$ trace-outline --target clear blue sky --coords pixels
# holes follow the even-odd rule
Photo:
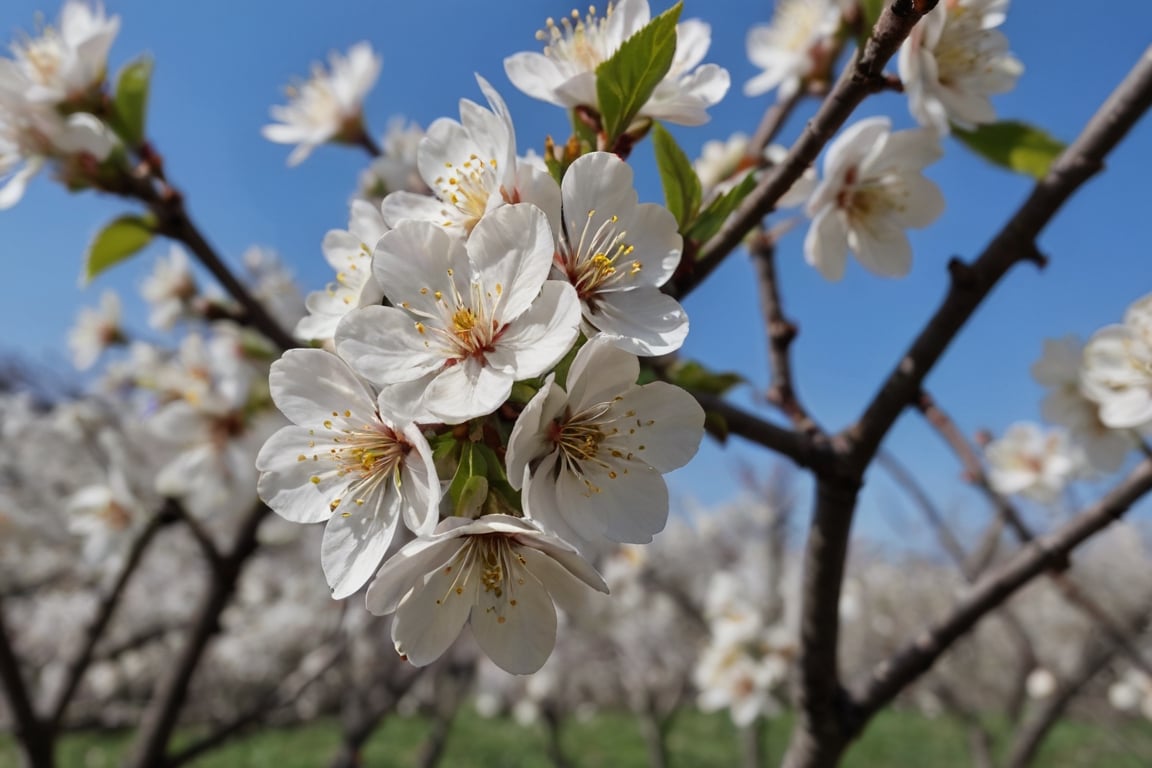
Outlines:
[[[336,3],[174,2],[108,0],[108,10],[122,16],[122,30],[113,50],[113,68],[144,51],[156,60],[149,132],[168,162],[169,176],[186,191],[193,214],[220,249],[235,260],[252,243],[276,248],[309,291],[331,279],[318,247],[325,231],[346,225],[346,202],[366,159],[354,150],[323,147],[296,170],[284,167],[289,148],[264,142],[259,132],[285,83],[328,53],[366,38],[384,56],[383,74],[366,107],[370,124],[380,133],[391,115],[403,115],[426,125],[438,116],[456,116],[459,97],[481,100],[472,73],[483,74],[505,94],[516,121],[521,150],[541,146],[545,133],[567,136],[565,113],[515,92],[503,74],[502,58],[522,50],[539,50],[534,34],[548,16],[563,16],[572,6],[555,2],[487,3],[458,0],[412,3],[348,0]],[[1084,188],[1040,243],[1052,262],[1045,271],[1020,267],[1003,283],[927,382],[964,428],[1001,430],[1014,420],[1038,418],[1039,391],[1027,374],[1044,338],[1091,331],[1120,317],[1129,302],[1152,290],[1147,174],[1152,165],[1152,125],[1145,121],[1113,156],[1108,172]],[[844,281],[830,285],[801,260],[802,226],[782,244],[780,269],[787,308],[803,329],[794,349],[801,395],[821,422],[838,429],[853,419],[945,291],[947,258],[975,255],[1028,190],[1028,181],[982,164],[951,142],[944,159],[927,172],[943,189],[949,206],[935,227],[912,235],[916,258],[911,277],[901,280],[878,279],[852,264]],[[102,222],[131,208],[122,202],[89,194],[73,196],[41,177],[16,208],[0,214],[0,321],[6,329],[0,347],[40,360],[64,364],[66,333],[80,304],[95,304],[104,287],[120,288],[139,329],[146,330],[135,289],[164,245],[82,290],[77,285],[83,247]],[[995,99],[1000,116],[1030,120],[1068,141],[1150,42],[1152,3],[1135,3],[1107,11],[1066,0],[1038,3],[1016,1],[1004,29],[1026,70],[1015,92]],[[742,371],[760,391],[767,380],[764,344],[751,269],[743,254],[738,254],[686,303],[693,327],[684,352],[712,366]],[[713,25],[710,60],[729,68],[735,85],[706,127],[674,131],[691,155],[708,139],[753,131],[770,97],[744,98],[739,87],[755,73],[744,52],[745,29],[770,17],[771,3],[687,0],[683,17],[702,16]],[[964,499],[952,461],[914,416],[906,416],[886,444],[940,489],[943,502]],[[764,467],[763,453],[738,448],[726,454],[710,448],[673,478],[674,492],[710,501],[728,497],[738,482],[726,466],[735,458]],[[55,20],[58,2],[7,0],[0,9],[0,37],[32,29],[37,12]],[[879,477],[870,479],[864,531],[889,531],[897,493]],[[902,96],[874,97],[858,114],[890,113],[899,127],[912,125]],[[635,153],[642,200],[661,200],[648,146]],[[803,113],[784,132],[791,139],[801,128]]]

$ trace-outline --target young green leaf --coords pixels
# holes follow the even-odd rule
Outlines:
[[[153,63],[150,58],[145,57],[129,63],[122,68],[117,78],[114,99],[115,111],[110,121],[114,129],[128,147],[138,147],[146,138],[146,114]]]
[[[653,146],[668,209],[674,216],[682,233],[696,216],[701,202],[702,192],[700,180],[687,156],[679,146],[671,134],[658,123],[654,123],[652,131]]]
[[[1004,121],[978,126],[970,131],[953,125],[953,133],[960,142],[973,152],[1000,167],[1035,178],[1041,178],[1046,175],[1052,163],[1064,150],[1065,144],[1039,128],[1017,121]]]
[[[704,210],[690,226],[685,236],[698,242],[706,241],[718,232],[726,220],[736,209],[744,199],[756,187],[756,180],[753,174],[749,174],[740,183],[717,198]]]
[[[710,394],[719,396],[724,394],[733,387],[739,384],[746,383],[746,379],[738,373],[730,372],[715,372],[694,361],[685,361],[676,365],[669,371],[668,380],[675,384],[690,391]]]
[[[130,257],[148,245],[154,235],[155,221],[151,215],[125,215],[115,219],[100,230],[90,244],[86,252],[83,276],[84,282],[88,282],[111,267]]]
[[[678,3],[626,40],[614,54],[598,66],[596,72],[596,87],[603,128],[608,138],[609,147],[627,129],[671,67],[676,49],[677,37],[676,27],[682,6]]]

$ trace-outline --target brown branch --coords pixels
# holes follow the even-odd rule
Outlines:
[[[13,723],[13,735],[19,744],[29,768],[50,768],[53,764],[53,741],[52,732],[36,713],[4,620],[3,597],[0,595],[0,679]]]
[[[761,230],[752,239],[748,247],[757,274],[761,305],[767,332],[771,379],[767,394],[768,401],[780,409],[791,421],[796,432],[810,440],[818,439],[823,436],[823,432],[803,406],[795,389],[791,363],[790,349],[798,331],[797,326],[784,315],[775,260],[775,242],[771,235]]]
[[[723,418],[730,433],[767,448],[791,460],[798,466],[808,468],[819,474],[830,470],[836,458],[829,449],[814,444],[798,433],[772,423],[729,403],[719,396],[700,392],[691,392],[704,409]]]
[[[756,167],[763,163],[763,153],[779,132],[795,108],[808,93],[803,89],[796,89],[788,98],[774,102],[765,112],[757,129],[750,140],[746,149],[744,162],[747,166]]]
[[[1152,488],[1152,461],[1146,460],[1100,500],[1052,533],[1038,538],[1023,548],[1010,559],[985,575],[961,598],[946,617],[934,623],[917,637],[875,668],[870,677],[854,689],[852,699],[854,716],[850,738],[858,734],[868,719],[894,699],[897,694],[931,667],[944,652],[986,615],[998,607],[1020,588],[1045,571],[1066,560],[1075,548],[1123,516],[1131,506]]]
[[[194,673],[210,641],[220,629],[220,617],[234,593],[245,563],[258,547],[257,532],[270,510],[262,504],[256,504],[240,524],[233,546],[209,572],[209,585],[199,604],[185,643],[172,664],[157,684],[150,704],[144,715],[131,756],[126,765],[143,768],[164,764],[168,744],[174,731]]]
[[[1009,526],[1021,544],[1028,544],[1036,537],[1009,499],[992,487],[982,463],[953,420],[928,393],[922,392],[917,402],[918,409],[958,456],[965,468],[966,476],[996,508],[998,514]],[[1130,639],[1129,634],[1102,606],[1082,589],[1069,575],[1070,563],[1062,563],[1048,572],[1048,577],[1066,602],[1079,610],[1095,623],[1137,668],[1152,676],[1152,665]]]
[[[66,711],[92,661],[97,644],[103,638],[110,621],[131,578],[142,561],[144,554],[158,532],[174,520],[172,502],[156,512],[139,532],[125,555],[113,585],[100,601],[95,615],[85,630],[81,646],[77,654],[67,665],[62,684],[51,708],[47,723],[49,728],[54,731],[60,728]]]
[[[1104,159],[1152,105],[1152,49],[1148,49],[1093,117],[1077,139],[1068,147],[975,262],[970,265],[955,264],[952,283],[946,297],[846,436],[853,442],[852,461],[859,469],[866,466],[901,412],[916,399],[925,378],[961,328],[1007,271],[1021,261],[1036,260],[1036,238],[1071,196],[1102,167]]]
[[[846,69],[800,137],[780,164],[764,175],[754,189],[716,235],[702,246],[692,271],[664,289],[673,295],[685,296],[709,276],[774,207],[776,203],[814,162],[822,149],[843,125],[854,110],[868,95],[889,88],[882,69],[900,47],[920,18],[936,5],[936,0],[894,0],[881,16],[867,42]]]

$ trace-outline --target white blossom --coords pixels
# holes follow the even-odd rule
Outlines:
[[[992,441],[984,450],[989,464],[989,481],[994,490],[1003,494],[1019,493],[1042,503],[1054,502],[1066,486],[1081,470],[1082,457],[1069,440],[1066,432],[1061,429],[1053,429],[1046,432],[1033,423],[1019,422],[1010,426],[1000,439]]]
[[[367,610],[377,614],[395,613],[391,633],[397,651],[415,666],[425,666],[441,656],[458,636],[465,623],[469,623],[480,648],[501,668],[513,674],[528,674],[539,670],[555,646],[557,619],[554,601],[563,607],[580,602],[585,586],[607,594],[608,588],[594,568],[566,543],[538,529],[532,522],[504,515],[488,515],[476,520],[454,517],[443,521],[432,536],[413,541],[384,563],[367,592]]]
[[[322,564],[335,598],[343,598],[357,591],[373,574],[389,548],[400,521],[415,533],[430,534],[437,521],[440,489],[430,447],[415,424],[396,422],[379,410],[375,393],[338,357],[321,349],[288,350],[271,368],[270,388],[275,404],[294,425],[283,427],[264,444],[257,458],[259,496],[282,517],[300,523],[327,522],[322,543]]]
[[[899,70],[912,114],[920,124],[946,134],[954,123],[966,128],[995,121],[995,113],[990,101],[990,95],[1011,91],[1024,67],[1009,51],[1007,38],[997,28],[1003,23],[1010,0],[945,0],[914,27],[899,52]]]
[[[631,166],[612,153],[594,152],[580,157],[567,169],[562,184],[562,226],[556,237],[555,273],[573,285],[580,300],[585,335],[592,336],[600,332],[625,351],[644,356],[668,354],[679,349],[688,333],[688,319],[678,301],[659,290],[673,275],[681,257],[682,241],[674,216],[660,204],[638,204]]]
[[[1050,422],[1067,428],[1073,440],[1083,449],[1086,459],[1097,470],[1108,473],[1118,470],[1126,457],[1136,445],[1131,433],[1110,428],[1101,422],[1099,404],[1085,395],[1081,383],[1081,375],[1084,345],[1076,336],[1069,336],[1061,339],[1045,339],[1043,355],[1032,367],[1032,374],[1036,381],[1049,390],[1041,404],[1042,416]]]
[[[351,203],[348,230],[331,230],[324,237],[322,248],[325,259],[336,272],[335,281],[328,284],[324,290],[310,293],[306,300],[306,307],[309,314],[300,320],[295,329],[296,336],[305,339],[329,341],[333,338],[339,321],[353,309],[380,303],[384,293],[372,273],[372,254],[377,244],[388,228],[378,207],[362,200],[355,200]]]
[[[1152,294],[1133,303],[1126,312],[1123,324],[1108,326],[1098,331],[1089,341],[1084,351],[1082,383],[1085,394],[1100,405],[1099,418],[1104,425],[1114,428],[1140,428],[1152,421]]]
[[[318,63],[314,64],[310,80],[287,88],[288,105],[272,107],[270,111],[275,123],[267,125],[262,129],[263,136],[272,142],[297,145],[288,158],[288,166],[298,165],[318,146],[327,142],[355,140],[362,129],[362,102],[380,74],[381,60],[368,43],[362,42],[351,47],[346,56],[333,51],[329,57],[329,71]]]
[[[610,4],[604,16],[598,18],[592,9],[583,19],[577,11],[557,23],[549,17],[546,31],[539,32],[536,37],[545,43],[543,53],[523,52],[504,59],[505,72],[514,85],[529,96],[566,108],[581,106],[597,107],[596,69],[619,49],[622,43],[648,24],[651,16],[647,0],[622,0],[614,5]],[[711,27],[695,18],[677,24],[677,41],[674,59],[668,72],[639,111],[638,116],[686,125],[701,125],[709,119],[706,110],[722,99],[731,84],[728,72],[715,64],[700,65],[711,43]]]
[[[121,306],[118,294],[107,290],[101,297],[99,308],[81,308],[76,323],[69,335],[68,343],[73,355],[73,364],[77,369],[84,370],[92,367],[103,352],[110,346],[125,342],[125,337],[121,324]]]
[[[420,176],[417,162],[419,145],[426,132],[415,122],[407,122],[400,118],[390,120],[381,142],[381,154],[372,161],[369,167],[360,174],[358,185],[358,198],[378,205],[385,196],[392,192],[402,190],[420,194],[428,193],[429,189]]]
[[[598,336],[588,341],[575,357],[569,370],[565,390],[550,376],[517,419],[507,446],[508,482],[521,489],[526,514],[566,540],[581,545],[609,540],[624,543],[646,543],[666,525],[669,505],[668,490],[662,475],[687,463],[696,452],[703,435],[704,412],[690,394],[663,381],[636,386],[640,366],[636,357],[613,346],[612,340]]]
[[[896,277],[906,275],[911,267],[912,253],[905,229],[926,227],[942,213],[945,201],[936,185],[920,175],[923,168],[940,157],[942,153],[937,135],[925,129],[893,132],[886,117],[863,119],[847,129],[830,144],[824,160],[824,178],[813,194],[807,206],[807,213],[813,220],[804,242],[805,259],[828,279],[837,281],[843,276],[847,252],[851,250],[864,267],[880,275]]]
[[[177,321],[189,315],[190,303],[198,293],[198,287],[186,254],[182,248],[174,245],[170,249],[168,255],[157,259],[151,275],[144,280],[141,286],[141,295],[152,306],[148,321],[152,327],[162,330],[170,330]]]
[[[748,58],[763,71],[744,85],[744,93],[748,96],[757,96],[779,87],[779,98],[784,101],[796,93],[805,79],[815,71],[818,66],[826,65],[833,36],[840,24],[841,12],[838,3],[833,0],[782,0],[776,3],[771,24],[754,26],[748,31],[746,45]]]
[[[488,110],[468,99],[459,101],[460,121],[442,118],[432,123],[419,145],[417,161],[420,176],[432,195],[427,195],[401,190],[390,193],[381,204],[385,223],[392,227],[407,219],[435,222],[457,237],[466,238],[481,218],[502,205],[524,202],[537,204],[546,211],[559,210],[559,192],[554,181],[545,170],[532,163],[518,161],[514,126],[505,102],[486,80],[477,75],[477,81],[490,106]]]
[[[392,306],[368,306],[348,314],[336,329],[336,351],[356,370],[381,388],[381,407],[414,414],[412,418],[456,423],[493,412],[508,399],[514,381],[540,376],[557,363],[575,342],[580,322],[579,301],[571,284],[547,279],[552,263],[554,242],[544,213],[531,204],[502,206],[482,219],[466,243],[449,235],[439,225],[422,221],[406,221],[379,239],[374,258],[374,272]]]

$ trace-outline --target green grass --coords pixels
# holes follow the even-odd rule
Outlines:
[[[844,761],[845,768],[971,768],[963,726],[947,718],[931,719],[909,712],[889,712],[877,717]],[[442,764],[454,768],[548,768],[543,727],[522,727],[507,719],[486,720],[465,709],[454,723]],[[1040,768],[1141,768],[1152,751],[1152,724],[1133,722],[1113,728],[1064,722],[1052,734],[1036,765]],[[323,722],[295,728],[260,731],[195,761],[196,768],[313,768],[327,765],[339,739],[335,723]],[[644,744],[636,721],[628,714],[603,714],[586,721],[566,722],[562,738],[567,753],[579,768],[647,766]],[[727,768],[738,763],[738,733],[724,715],[706,715],[686,710],[677,717],[670,736],[671,765],[686,768]],[[366,747],[365,767],[396,768],[412,765],[429,728],[426,720],[396,717],[385,722]],[[83,733],[66,737],[58,753],[61,768],[115,768],[129,743],[130,733]],[[766,732],[769,763],[777,765],[787,743],[788,721],[773,721]],[[17,765],[17,755],[10,740],[0,737],[0,766]]]

